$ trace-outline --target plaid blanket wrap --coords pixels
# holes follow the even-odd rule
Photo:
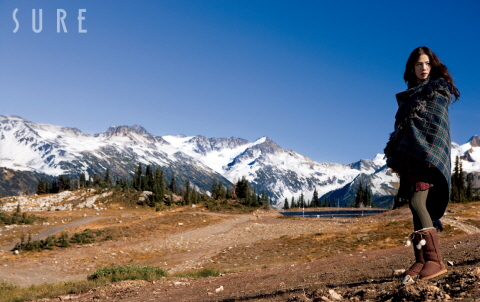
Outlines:
[[[443,215],[449,200],[450,194],[451,168],[451,147],[448,108],[451,101],[451,86],[442,78],[434,80],[428,79],[416,86],[396,95],[397,102],[399,107],[395,117],[395,127],[384,151],[388,167],[400,172],[401,178],[405,176],[404,172],[411,173],[415,171],[415,167],[406,167],[405,156],[412,158],[415,164],[421,163],[429,166],[430,176],[429,183],[433,184],[427,198],[427,209],[434,220],[440,219]]]

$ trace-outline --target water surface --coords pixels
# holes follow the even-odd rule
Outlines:
[[[308,211],[302,212],[304,211],[288,212],[281,212],[282,215],[299,217],[314,218],[335,218],[339,217],[346,218],[368,216],[384,212],[384,209],[377,209],[373,210],[369,209],[367,210],[339,210],[317,211]]]

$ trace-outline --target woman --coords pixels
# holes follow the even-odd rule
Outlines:
[[[460,93],[454,84],[451,76],[446,67],[428,47],[419,47],[413,51],[407,61],[404,75],[404,79],[408,87],[406,91],[397,94],[398,110],[395,117],[395,128],[384,151],[388,166],[400,176],[400,187],[398,193],[399,198],[409,200],[409,204],[413,217],[414,231],[410,236],[407,245],[413,241],[416,262],[403,275],[413,277],[419,277],[425,279],[433,278],[447,271],[441,259],[439,248],[437,231],[434,225],[434,221],[438,221],[443,215],[448,204],[450,192],[451,164],[450,150],[451,146],[448,110],[449,105],[460,97]]]

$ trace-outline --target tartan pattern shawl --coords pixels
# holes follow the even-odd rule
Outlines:
[[[399,107],[396,115],[394,132],[390,134],[390,139],[384,151],[388,166],[397,171],[405,171],[402,153],[429,164],[434,167],[433,186],[429,192],[427,200],[427,208],[433,220],[439,219],[443,214],[449,200],[451,175],[451,159],[450,154],[451,150],[450,131],[448,112],[448,108],[451,101],[451,86],[442,78],[434,80],[429,78],[420,84],[396,95]]]

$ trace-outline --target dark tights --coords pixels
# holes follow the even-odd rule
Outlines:
[[[430,215],[427,210],[426,203],[427,198],[429,189],[424,191],[420,191],[414,192],[410,201],[409,206],[411,211],[413,215],[414,229],[416,231],[427,228],[433,228],[433,223],[431,219]]]

